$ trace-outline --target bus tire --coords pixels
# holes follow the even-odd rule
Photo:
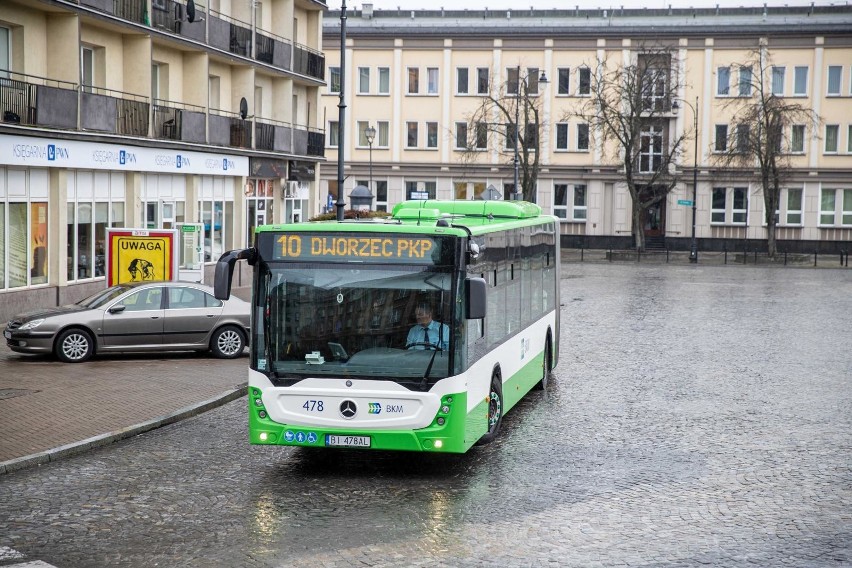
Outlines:
[[[538,383],[534,387],[538,390],[546,391],[550,382],[552,374],[552,353],[550,336],[548,335],[545,345],[544,353],[542,377]]]
[[[60,361],[67,363],[78,363],[85,362],[93,356],[94,352],[94,342],[91,334],[86,330],[79,328],[72,328],[64,331],[58,336],[54,344],[54,350],[55,354]]]
[[[488,399],[488,429],[485,435],[478,441],[481,446],[492,442],[497,438],[502,421],[504,407],[503,403],[501,374],[499,370],[495,370],[494,374],[492,375],[490,391]]]
[[[231,359],[241,356],[246,344],[244,335],[237,327],[228,325],[220,328],[214,333],[211,339],[210,347],[213,354],[216,358]]]

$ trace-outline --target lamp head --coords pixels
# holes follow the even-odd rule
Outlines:
[[[369,145],[373,145],[372,144],[375,138],[376,133],[376,129],[372,126],[368,126],[365,130],[365,135],[367,139]]]

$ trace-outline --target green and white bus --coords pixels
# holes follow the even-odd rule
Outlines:
[[[248,410],[250,443],[254,444],[464,453],[475,443],[487,443],[496,437],[503,417],[532,387],[546,388],[559,354],[559,260],[557,218],[541,214],[540,206],[524,202],[426,200],[399,203],[389,218],[258,226],[254,248],[226,252],[217,263],[214,287],[220,300],[229,297],[235,260],[246,259],[253,268]]]

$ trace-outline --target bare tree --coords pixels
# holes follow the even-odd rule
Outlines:
[[[677,93],[681,85],[679,75],[674,70],[670,48],[657,46],[651,47],[642,46],[633,52],[630,62],[613,62],[608,59],[598,60],[591,78],[590,98],[570,114],[588,123],[595,146],[601,149],[603,159],[619,166],[632,201],[632,232],[637,250],[645,249],[644,227],[648,208],[664,199],[679,184],[679,174],[675,166],[683,149],[685,135],[672,134],[672,93]]]
[[[466,165],[478,164],[491,143],[505,161],[515,167],[515,148],[517,147],[518,186],[512,190],[523,200],[535,203],[537,182],[540,166],[540,142],[543,122],[539,90],[543,83],[536,68],[529,68],[525,77],[521,68],[510,69],[509,80],[502,84],[491,84],[487,95],[483,95],[476,109],[468,115],[466,124],[457,124],[453,134],[455,147],[462,150],[461,162]]]
[[[723,138],[717,133],[716,162],[739,180],[748,179],[759,185],[764,197],[768,255],[774,259],[777,254],[776,228],[778,220],[776,214],[779,209],[781,192],[793,171],[791,150],[804,150],[806,128],[815,133],[821,119],[812,109],[797,102],[774,93],[773,81],[784,81],[780,70],[776,71],[766,48],[761,46],[752,52],[748,60],[734,67],[739,71],[739,81],[733,86],[736,90],[725,105],[732,113],[730,124],[734,126],[729,136]]]

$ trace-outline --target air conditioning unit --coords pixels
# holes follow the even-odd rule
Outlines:
[[[299,185],[298,181],[285,181],[283,189],[283,196],[286,198],[297,198],[299,193],[298,190]]]

